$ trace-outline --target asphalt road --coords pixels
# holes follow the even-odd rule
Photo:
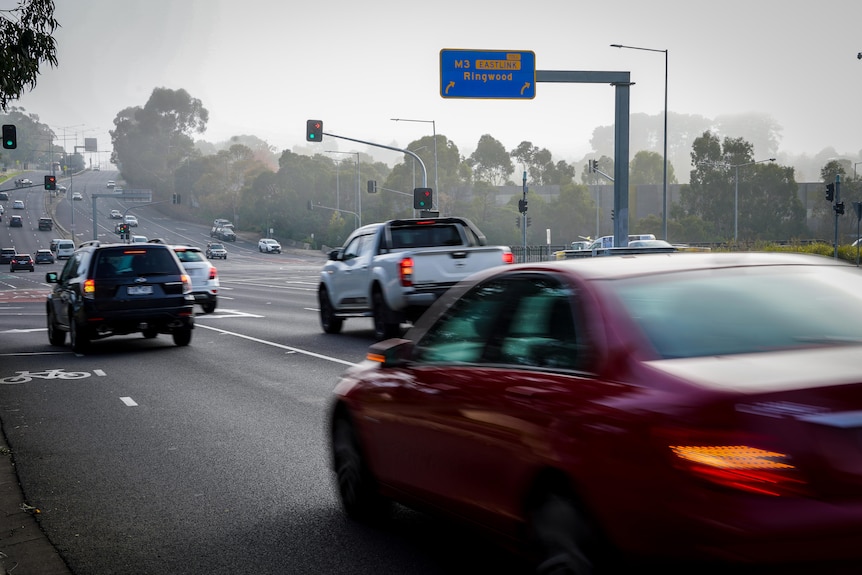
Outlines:
[[[330,392],[345,367],[362,359],[373,339],[370,319],[349,319],[341,336],[324,335],[319,328],[316,298],[317,273],[324,260],[321,254],[259,254],[254,243],[229,245],[229,259],[217,262],[222,286],[217,312],[206,315],[199,310],[191,346],[178,349],[168,337],[119,336],[95,342],[92,353],[82,356],[48,344],[44,308],[44,272],[63,264],[37,266],[36,273],[0,271],[0,420],[27,507],[0,489],[0,506],[12,522],[36,521],[68,572],[80,575],[167,573],[201,574],[390,573],[434,574],[519,571],[509,554],[478,536],[408,509],[400,509],[391,524],[372,528],[344,519],[337,503],[328,466],[325,415]],[[172,222],[141,209],[141,231],[205,245],[207,228]],[[5,570],[39,575],[64,572],[35,563],[0,536]],[[0,243],[36,249],[52,234],[33,229],[0,227]],[[89,209],[75,212],[77,233],[92,233]],[[55,209],[62,224],[64,205]],[[115,206],[98,206],[105,215]],[[37,211],[30,196],[27,211]]]

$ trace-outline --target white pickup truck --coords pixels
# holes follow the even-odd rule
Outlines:
[[[333,250],[321,271],[318,291],[321,327],[325,333],[339,333],[346,317],[373,317],[375,337],[381,340],[399,335],[400,325],[406,321],[414,321],[447,289],[474,272],[515,261],[509,246],[487,246],[484,234],[468,219],[455,217],[393,220],[360,227],[348,237],[343,247]]]

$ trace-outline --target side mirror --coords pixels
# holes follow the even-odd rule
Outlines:
[[[329,260],[337,261],[341,258],[342,248],[337,248],[329,252],[328,257]]]
[[[57,283],[57,279],[58,277],[57,272],[47,272],[45,278],[47,283]]]

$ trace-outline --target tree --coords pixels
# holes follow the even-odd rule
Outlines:
[[[663,156],[659,153],[643,150],[636,153],[630,165],[630,183],[633,185],[663,185],[664,179]],[[668,184],[676,183],[676,177],[674,173],[672,165],[668,164],[667,175]]]
[[[791,239],[805,233],[805,210],[796,194],[798,189],[792,168],[754,161],[754,146],[742,138],[726,138],[720,142],[718,136],[708,131],[695,141],[691,155],[693,167],[689,186],[681,189],[679,209],[672,210],[676,219],[694,218],[710,225],[714,239],[732,239],[736,233],[739,239],[756,240]]]
[[[469,160],[477,179],[484,181],[496,186],[504,184],[515,169],[510,157],[501,143],[488,134],[480,137],[477,147]]]
[[[54,8],[54,0],[21,0],[17,8],[0,12],[0,71],[0,110],[6,111],[10,100],[18,99],[27,87],[32,90],[35,86],[41,63],[46,62],[53,67],[59,63],[56,57],[56,42],[52,34],[60,24],[53,18]]]
[[[114,119],[115,129],[110,131],[113,147],[111,162],[120,166],[123,177],[131,184],[137,187],[154,189],[167,193],[172,185],[170,175],[191,156],[196,154],[191,134],[205,132],[208,119],[208,112],[199,100],[190,96],[184,89],[174,90],[156,87],[144,107],[130,107],[120,111]]]

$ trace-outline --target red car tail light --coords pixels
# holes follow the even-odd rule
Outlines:
[[[678,469],[702,480],[731,489],[771,496],[802,495],[807,489],[807,483],[789,454],[767,448],[764,439],[742,433],[724,432],[704,432],[692,430],[673,430],[659,433],[667,441],[666,448],[670,451],[673,465]]]
[[[400,261],[399,271],[401,283],[402,286],[407,287],[412,286],[412,281],[414,270],[414,261],[410,258],[405,258]]]
[[[507,252],[503,254],[503,263],[506,264],[510,264],[514,263],[514,257],[513,253],[509,252]]]
[[[217,270],[215,267],[211,267],[209,271],[209,280],[215,280],[217,277]]]

